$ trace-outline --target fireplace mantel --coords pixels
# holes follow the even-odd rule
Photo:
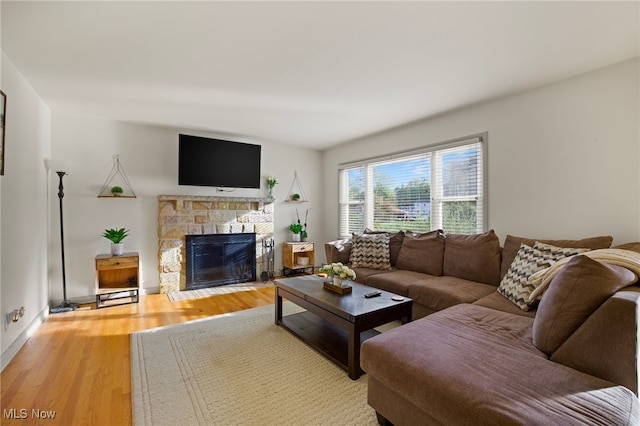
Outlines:
[[[222,201],[231,202],[252,202],[273,203],[275,199],[263,197],[241,197],[219,196],[209,196],[187,195],[159,195],[158,198],[159,201],[171,201],[178,200],[191,201],[218,202]]]
[[[270,198],[249,197],[175,195],[158,195],[158,206],[158,255],[160,280],[160,292],[165,293],[175,290],[184,290],[186,286],[186,256],[185,235],[198,235],[222,233],[256,232],[256,255],[257,275],[260,276],[263,256],[262,241],[273,238],[274,226],[274,200]]]

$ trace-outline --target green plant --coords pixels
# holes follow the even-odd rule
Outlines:
[[[111,189],[111,193],[116,194],[122,194],[123,192],[123,191],[122,187],[118,186],[113,186]]]
[[[294,223],[294,224],[289,225],[289,230],[295,234],[299,234],[302,230],[302,225],[298,223]]]
[[[124,229],[126,228],[121,228],[119,229],[106,229],[102,236],[106,238],[112,242],[116,244],[121,243],[128,235],[129,230]]]
[[[291,197],[292,200],[296,201],[300,200],[301,197],[300,194],[294,193]]]

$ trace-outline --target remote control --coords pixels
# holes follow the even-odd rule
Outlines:
[[[377,291],[373,291],[375,292],[368,293],[363,296],[366,298],[370,298],[374,297],[381,296],[381,292]]]

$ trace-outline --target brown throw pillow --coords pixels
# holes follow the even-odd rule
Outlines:
[[[529,238],[507,235],[504,244],[502,252],[501,273],[501,278],[505,276],[519,249],[521,244],[532,246],[537,242],[548,244],[558,247],[571,248],[586,248],[591,250],[609,248],[613,241],[613,237],[609,236],[603,236],[591,237],[578,240],[554,240]]]
[[[498,286],[500,279],[500,268],[501,250],[498,238],[493,229],[484,233],[472,235],[452,234],[447,234],[445,240],[445,244],[443,268],[443,274],[445,275]]]
[[[403,242],[397,258],[396,267],[399,269],[408,270],[442,277],[443,269],[444,245],[445,241],[443,233],[440,229],[426,233],[415,233],[407,231],[404,236]]]
[[[553,354],[585,321],[596,310],[613,294],[620,289],[632,284],[637,281],[637,276],[629,270],[619,266],[601,263],[586,256],[577,256],[573,257],[558,273],[550,283],[539,304],[532,331],[533,342],[536,347],[549,355]]]

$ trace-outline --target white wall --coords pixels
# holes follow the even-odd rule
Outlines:
[[[43,159],[49,156],[51,140],[51,115],[49,109],[16,68],[3,54],[1,87],[7,96],[7,104],[5,136],[5,175],[0,178],[1,213],[0,218],[0,250],[1,256],[0,281],[2,369],[26,340],[30,330],[37,326],[48,313],[47,270],[48,266],[47,177]],[[26,313],[18,322],[7,324],[5,314],[25,306]]]
[[[310,240],[321,242],[320,237],[324,234],[322,217],[318,208],[322,204],[321,153],[263,141],[236,139],[236,141],[262,144],[262,160],[263,190],[239,189],[231,193],[216,193],[216,188],[177,186],[178,130],[125,123],[70,115],[54,111],[52,157],[69,162],[69,175],[65,177],[64,217],[65,221],[65,250],[67,273],[67,294],[70,299],[80,300],[94,294],[94,259],[96,254],[109,252],[109,241],[100,236],[105,228],[126,227],[132,231],[125,241],[125,251],[138,251],[141,259],[142,287],[152,292],[158,289],[157,231],[158,195],[190,195],[263,197],[267,195],[266,176],[277,176],[280,183],[273,189],[276,200],[275,222],[276,232],[276,273],[281,266],[281,243],[289,239],[288,224],[295,219],[295,207],[303,215],[306,208],[311,208],[309,219]],[[133,199],[96,198],[112,167],[114,154],[119,154],[121,163],[132,186],[138,197]],[[311,202],[301,204],[283,203],[293,180],[295,169]],[[62,299],[59,262],[52,261],[50,270],[51,298],[57,300]],[[55,235],[50,254],[52,259],[59,259],[59,237]],[[52,224],[58,224],[57,198],[52,201]],[[221,136],[182,130],[186,133],[212,137]]]
[[[488,228],[494,228],[503,242],[507,234],[544,238],[576,238],[595,235],[613,235],[615,244],[640,240],[640,201],[639,62],[638,58],[502,99],[469,107],[351,142],[327,151],[324,156],[325,208],[325,241],[338,236],[337,190],[338,186],[337,164],[436,143],[481,132],[488,131]]]

